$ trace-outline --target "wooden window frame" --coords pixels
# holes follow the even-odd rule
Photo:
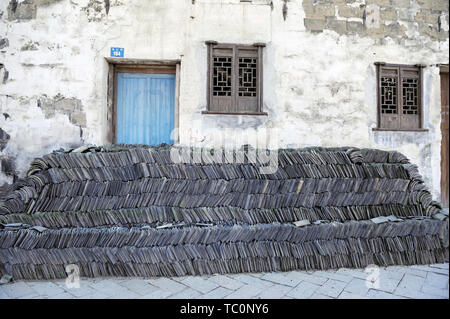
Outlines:
[[[202,114],[238,115],[267,115],[267,113],[263,111],[263,48],[265,47],[265,43],[256,43],[252,45],[248,45],[227,43],[219,43],[215,41],[206,41],[207,49],[207,110],[202,112]],[[221,49],[232,50],[232,63],[233,65],[231,91],[231,107],[235,111],[221,111],[213,110],[213,64],[214,50],[216,49]],[[257,101],[256,108],[256,112],[246,111],[238,111],[238,87],[237,80],[239,76],[238,61],[239,57],[237,53],[240,50],[249,50],[249,49],[257,51],[256,58],[257,58],[256,79],[256,97]]]
[[[174,133],[174,145],[179,144],[179,100],[180,84],[181,60],[157,60],[137,59],[105,58],[108,64],[108,78],[107,101],[107,119],[108,123],[107,134],[107,140],[109,143],[116,144],[117,140],[116,120],[117,112],[117,73],[121,72],[130,73],[166,74],[175,74],[175,88]]]
[[[377,91],[377,127],[372,129],[376,131],[401,131],[422,132],[429,130],[423,127],[423,71],[424,65],[416,64],[417,65],[395,64],[389,64],[382,62],[375,62],[376,69]],[[398,127],[382,127],[381,95],[381,84],[382,68],[396,70],[397,74],[397,99],[398,121],[402,123],[401,119],[407,118],[403,113],[403,100],[401,83],[402,81],[402,72],[405,70],[416,70],[418,73],[418,120],[419,126],[414,128],[408,127],[402,127],[401,123]]]

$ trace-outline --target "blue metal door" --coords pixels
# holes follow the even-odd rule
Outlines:
[[[157,145],[162,143],[173,144],[173,137],[171,134],[174,128],[175,77],[175,74],[149,74],[127,73],[118,73],[117,84],[116,143],[131,144],[136,144]]]

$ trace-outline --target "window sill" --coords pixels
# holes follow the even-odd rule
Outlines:
[[[262,116],[266,116],[269,114],[265,112],[222,112],[206,111],[202,111],[202,114],[209,115],[243,115]]]
[[[372,128],[373,131],[382,131],[399,132],[427,132],[430,131],[426,128],[410,129],[398,129],[380,128]]]

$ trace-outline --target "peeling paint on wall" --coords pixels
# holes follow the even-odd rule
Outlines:
[[[13,20],[17,20],[21,21],[34,19],[36,16],[36,5],[35,5],[33,0],[23,0],[19,4],[17,0],[11,0],[8,7],[8,20],[13,21]]]
[[[10,135],[1,128],[0,129],[0,187],[6,182],[14,181],[17,177],[17,173],[15,169],[15,164],[14,159],[8,156],[3,154],[3,151],[6,147],[10,139]]]
[[[109,1],[109,11],[105,0],[18,1],[14,12],[11,1],[0,1],[0,12],[6,12],[0,22],[0,38],[8,41],[0,56],[0,112],[0,126],[10,137],[1,155],[14,160],[15,170],[23,175],[32,158],[62,147],[75,147],[84,143],[103,144],[108,142],[107,93],[108,65],[104,58],[109,56],[110,47],[123,47],[129,59],[181,60],[179,105],[180,145],[194,142],[199,146],[214,145],[213,137],[221,130],[245,131],[266,128],[279,128],[279,147],[300,147],[313,145],[370,147],[399,150],[418,165],[436,199],[439,195],[440,169],[440,104],[438,63],[448,63],[448,6],[446,1],[411,0],[403,1],[377,0],[256,0],[245,2],[234,0],[151,0]],[[206,39],[220,42],[250,44],[257,42],[267,43],[264,52],[264,110],[269,116],[221,116],[200,114],[206,107]],[[376,125],[376,84],[375,61],[408,64],[424,64],[424,125],[427,132],[377,132],[372,130]],[[12,176],[0,175],[0,184]]]
[[[89,22],[99,22],[105,19],[106,17],[109,13],[111,7],[120,6],[124,4],[120,1],[116,0],[112,2],[108,0],[89,0],[89,2],[81,9],[86,13]]]
[[[83,111],[83,107],[80,100],[75,98],[66,98],[59,94],[52,98],[48,98],[47,96],[43,96],[37,100],[37,106],[41,108],[44,112],[46,118],[53,118],[56,113],[66,114],[71,122],[71,123],[84,127],[86,126],[86,117]]]
[[[326,30],[331,30],[341,34],[358,34],[376,39],[391,38],[398,42],[402,42],[416,36],[416,34],[407,33],[409,28],[417,29],[419,35],[428,37],[433,40],[445,41],[449,35],[439,27],[439,19],[442,14],[443,18],[448,19],[448,0],[423,1],[419,0],[408,1],[364,0],[324,0],[320,1],[314,0],[303,0],[302,5],[305,12],[304,22],[306,29],[312,32],[322,32]]]
[[[0,40],[0,50],[5,48],[9,46],[9,40],[7,38],[3,38],[1,39]]]
[[[9,72],[5,67],[5,66],[0,64],[0,82],[1,80],[2,84],[6,84],[6,83],[8,80],[9,76]]]
[[[2,129],[0,127],[0,151],[3,151],[5,149],[6,145],[8,142],[10,138],[9,134]]]
[[[30,40],[22,46],[20,50],[23,51],[37,51],[39,48],[39,43]]]

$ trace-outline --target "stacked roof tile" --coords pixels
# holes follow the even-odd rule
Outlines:
[[[27,279],[66,278],[65,267],[69,264],[78,264],[82,276],[162,276],[352,267],[364,267],[370,264],[387,265],[427,264],[448,260],[448,216],[432,198],[415,166],[401,153],[369,149],[341,148],[278,149],[278,169],[273,174],[262,174],[259,168],[265,164],[244,152],[245,162],[218,163],[205,155],[196,162],[173,161],[171,155],[196,151],[211,155],[214,151],[162,146],[157,147],[116,145],[101,147],[84,147],[73,150],[60,150],[34,160],[25,178],[18,181],[0,195],[0,272]]]

